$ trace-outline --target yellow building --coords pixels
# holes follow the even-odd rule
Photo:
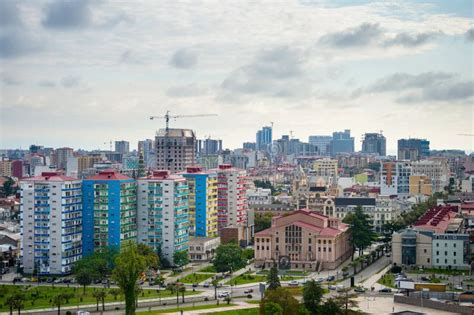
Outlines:
[[[78,162],[78,173],[80,174],[85,170],[93,167],[95,163],[99,163],[101,161],[101,157],[97,156],[82,156],[77,158]]]
[[[0,161],[0,176],[12,176],[12,161]]]
[[[411,175],[409,178],[409,194],[412,196],[420,195],[424,195],[431,196],[432,194],[432,185],[431,181],[429,177],[425,175]]]
[[[338,161],[336,160],[326,158],[324,159],[316,160],[313,164],[313,168],[316,173],[315,175],[319,176],[328,177],[334,177],[338,175]]]

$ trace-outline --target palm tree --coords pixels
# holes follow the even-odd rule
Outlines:
[[[215,292],[215,300],[217,300],[217,287],[219,282],[218,279],[214,279],[213,281],[212,279],[212,285],[214,286]]]
[[[60,310],[61,306],[63,303],[65,299],[64,294],[59,294],[54,297],[52,301],[53,306],[57,306],[58,308],[58,315],[60,315]]]
[[[97,290],[92,293],[92,295],[96,300],[96,308],[98,312],[99,310],[99,302],[102,301],[102,307],[104,311],[105,309],[104,300],[106,296],[106,292],[102,290]]]
[[[179,292],[181,292],[182,296],[182,303],[185,303],[184,295],[186,290],[186,287],[183,285],[179,287]]]
[[[14,293],[13,295],[8,297],[6,300],[5,304],[9,306],[10,308],[10,315],[14,314],[13,313],[13,309],[17,309],[19,315],[21,312],[21,308],[25,307],[24,306],[23,301],[24,303],[25,297],[23,294],[19,293]]]
[[[116,299],[117,301],[117,295],[118,297],[121,293],[122,292],[118,289],[117,289],[113,288],[115,289],[110,289],[109,292],[109,294],[113,296],[115,301]]]

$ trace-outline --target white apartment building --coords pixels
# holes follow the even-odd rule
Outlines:
[[[39,275],[62,275],[70,273],[74,263],[82,257],[82,191],[81,181],[55,172],[44,172],[39,176],[26,179],[21,182],[21,202],[20,209],[21,231],[21,259],[25,273],[32,274],[35,268]]]
[[[411,163],[408,161],[397,161],[395,162],[385,162],[381,163],[380,181],[381,195],[388,196],[396,196],[400,198],[409,198],[409,179],[412,172]]]
[[[138,179],[137,198],[137,214],[138,242],[149,245],[156,252],[160,250],[165,258],[173,265],[173,254],[178,251],[188,250],[189,234],[188,197],[189,193],[188,186],[185,178],[177,175],[170,175],[169,171],[165,170],[163,171],[154,171],[152,175]]]
[[[446,161],[436,160],[422,160],[411,162],[412,175],[424,175],[428,176],[431,180],[433,193],[443,191],[445,186],[449,185],[449,177],[450,175],[449,166]]]
[[[247,197],[248,203],[249,205],[268,204],[272,204],[273,198],[271,193],[271,189],[258,187],[257,189],[251,189],[247,190]]]

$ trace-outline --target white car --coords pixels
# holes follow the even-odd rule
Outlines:
[[[230,292],[226,291],[221,291],[223,292],[219,292],[218,295],[219,298],[224,298],[228,296],[230,296]]]
[[[293,280],[289,282],[288,285],[291,286],[298,286],[299,284],[299,282],[295,280]]]

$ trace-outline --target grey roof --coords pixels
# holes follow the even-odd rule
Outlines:
[[[170,128],[169,130],[168,128],[168,133],[167,137],[195,137],[194,131],[190,129],[186,129]],[[166,135],[166,129],[161,129],[157,132],[157,136],[160,137],[165,137]]]
[[[335,203],[336,207],[339,206],[375,206],[376,204],[376,199],[374,198],[335,198]]]

